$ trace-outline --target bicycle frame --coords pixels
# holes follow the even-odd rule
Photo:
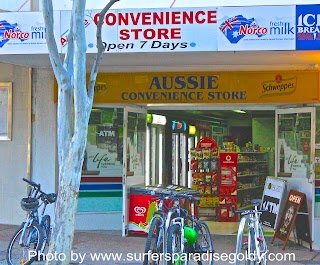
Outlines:
[[[240,220],[239,224],[237,237],[236,254],[237,256],[236,261],[236,265],[240,264],[239,263],[238,255],[241,251],[243,244],[242,240],[243,234],[244,229],[246,224],[248,224],[248,236],[247,240],[248,248],[248,254],[251,255],[253,254],[255,259],[258,259],[258,263],[268,251],[265,241],[263,231],[262,225],[260,220],[261,210],[258,209],[258,205],[256,203],[254,206],[254,210],[248,210],[241,213],[243,215]],[[263,249],[261,250],[259,245],[261,241],[263,245]],[[252,244],[252,239],[253,241],[254,244]],[[261,235],[259,234],[261,230]],[[263,238],[258,237],[262,236]],[[254,249],[251,247],[254,246]]]
[[[184,236],[184,218],[182,217],[175,217],[177,218],[173,218],[171,222],[172,225],[179,225],[180,227],[181,235],[181,239],[184,239],[180,241],[180,248],[182,253],[186,252],[185,251],[185,244],[186,242]]]
[[[32,211],[28,212],[26,220],[23,224],[23,229],[22,234],[19,240],[19,244],[22,246],[23,245],[23,241],[25,237],[27,229],[27,228],[31,226],[33,222],[35,222],[40,225],[42,225],[44,215],[47,204],[48,203],[42,202],[37,209]],[[39,190],[38,190],[34,187],[30,185],[31,189],[28,196],[29,197],[33,197],[38,198]],[[27,245],[30,244],[32,237],[35,232],[36,231],[32,231],[29,235],[29,237],[27,241]],[[38,209],[42,206],[40,205],[44,205],[40,215]]]

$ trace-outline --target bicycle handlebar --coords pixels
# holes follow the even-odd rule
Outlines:
[[[233,204],[232,208],[232,212],[234,213],[238,213],[242,215],[255,214],[255,213],[262,214],[263,212],[267,212],[269,210],[259,209],[261,210],[257,209],[259,210],[254,209],[240,210],[235,210],[235,206]]]
[[[42,201],[46,201],[47,203],[51,203],[55,202],[57,195],[54,193],[48,194],[42,191],[41,188],[40,184],[36,184],[35,182],[27,180],[28,179],[23,178],[23,181],[27,182],[30,185],[35,188],[36,193],[34,194],[34,198],[35,197],[42,200]],[[37,196],[39,192],[40,194],[41,195]]]
[[[31,181],[30,181],[27,179],[23,178],[23,181],[27,182],[27,183],[36,188],[40,191],[41,191],[40,186],[40,184],[36,184],[35,182]]]

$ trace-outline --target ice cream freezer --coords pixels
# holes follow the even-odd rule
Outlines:
[[[169,185],[165,186],[157,185],[159,186],[135,186],[130,188],[129,218],[128,223],[128,232],[132,234],[144,234],[148,233],[152,217],[154,212],[157,211],[158,202],[151,199],[157,197],[158,197],[160,193],[169,195],[173,193],[183,193],[196,194],[197,192],[191,189],[185,187],[173,185]],[[170,200],[164,203],[169,207]]]

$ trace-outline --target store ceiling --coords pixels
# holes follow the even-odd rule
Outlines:
[[[245,52],[247,51],[233,52],[178,52],[174,53],[170,52],[164,53],[127,53],[105,54],[100,67],[100,72],[159,72],[163,71],[168,72],[193,71],[240,71],[295,70],[315,70],[319,68],[320,60],[320,51],[255,51]],[[13,64],[38,68],[51,68],[50,60],[47,54],[27,55],[8,55],[2,54],[0,57],[0,62]],[[91,71],[91,66],[94,60],[94,54],[87,54],[87,70]]]
[[[194,52],[140,53],[128,53],[104,54],[100,68],[100,72],[189,72],[212,71],[266,71],[297,70],[319,70],[320,62],[320,51],[249,51],[233,52]],[[148,105],[149,112],[157,112],[165,115],[178,114],[184,117],[194,117],[197,111],[197,119],[213,119],[217,117],[241,119],[247,119],[255,115],[274,115],[274,110],[280,106],[274,105],[251,105],[247,104],[238,106],[233,104],[225,105],[220,104],[194,105],[161,105],[157,104],[157,106]],[[0,55],[0,62],[36,68],[46,68],[51,69],[51,64],[47,54],[42,54],[38,55]],[[87,71],[91,71],[91,66],[94,60],[94,54],[87,54]],[[248,114],[238,114],[231,111],[233,109],[246,109]]]
[[[250,120],[253,118],[262,117],[266,118],[275,117],[275,110],[246,110],[245,113],[237,113],[230,110],[185,110],[187,109],[181,110],[165,110],[149,109],[148,112],[165,116],[177,119],[199,121],[216,121],[231,120],[229,119],[236,120]]]

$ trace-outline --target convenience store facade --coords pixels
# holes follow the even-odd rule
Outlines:
[[[303,66],[305,71],[287,70],[267,71],[269,66],[263,66],[261,71],[240,71],[242,66],[237,66],[239,71],[212,71],[210,65],[205,66],[198,62],[192,61],[189,70],[181,71],[177,69],[167,72],[167,65],[159,65],[157,71],[151,71],[143,65],[133,73],[107,73],[98,75],[94,106],[124,108],[124,122],[128,113],[147,113],[149,106],[162,108],[175,106],[175,111],[188,107],[196,109],[229,109],[235,106],[243,108],[272,109],[295,107],[300,111],[310,113],[310,123],[316,123],[315,110],[309,109],[319,103],[319,72],[307,70],[308,66]],[[13,82],[13,103],[20,102],[13,105],[13,134],[12,141],[2,143],[4,152],[12,154],[4,160],[8,161],[2,181],[10,186],[17,185],[14,193],[10,190],[9,198],[16,198],[17,190],[21,195],[26,190],[16,174],[9,174],[16,159],[16,154],[12,150],[17,147],[21,156],[19,166],[21,176],[31,176],[34,180],[44,183],[44,188],[48,190],[57,185],[56,132],[55,96],[52,87],[54,87],[54,77],[51,70],[33,66],[31,70],[18,56],[10,58],[6,55],[4,60],[10,64],[1,64],[2,80]],[[168,51],[175,52],[176,60],[179,61],[179,52],[188,53],[200,52],[217,51],[221,40],[220,46],[230,50],[235,47],[232,43],[226,43],[227,39],[224,35],[216,41],[211,37],[209,42],[207,35],[199,36],[205,45],[191,45],[194,36],[190,33],[186,37],[187,49],[183,45],[173,46],[155,41],[148,41],[143,47],[150,57],[154,51],[164,53]],[[108,198],[109,204],[119,205],[114,210],[106,212],[96,212],[94,227],[88,225],[92,219],[92,212],[84,211],[78,213],[77,220],[80,228],[95,229],[121,229],[122,216],[127,214],[125,196]],[[214,35],[219,33],[213,18],[217,8],[200,8],[194,14],[195,27],[193,31],[200,30],[206,32],[215,28]],[[143,172],[135,179],[124,180],[127,171],[119,164],[111,176],[116,178],[112,183],[117,191],[121,193],[132,184],[140,184],[144,182]],[[111,31],[106,36],[110,42],[108,48],[110,53],[117,53],[125,60],[122,47],[129,47],[125,52],[142,52],[140,40],[130,40],[130,45],[121,45],[118,39],[112,40],[116,35]],[[313,216],[311,223],[315,230],[320,224],[316,214],[315,175],[300,180],[309,183],[308,190],[309,205]],[[279,42],[280,47],[272,40],[258,41],[266,45],[250,46],[252,50],[266,50],[275,49],[294,50],[295,37],[293,36]],[[310,160],[314,160],[316,139],[310,135]],[[21,216],[2,220],[3,223],[21,222]],[[10,200],[10,209],[19,209],[18,199]],[[97,201],[86,199],[87,208],[96,205]],[[14,54],[17,45],[9,46],[7,53]],[[151,38],[154,31],[145,31],[145,37]],[[5,195],[1,199],[1,204],[8,204]],[[32,48],[29,55],[31,59],[36,48]],[[276,12],[287,12],[284,6]],[[141,16],[149,17],[147,9]],[[294,15],[288,23],[295,23]],[[25,132],[18,137],[17,130]],[[239,50],[244,50],[244,46],[238,45]],[[88,33],[90,27],[95,23],[90,23],[87,28]],[[110,21],[118,16],[109,16]],[[185,14],[192,14],[190,8]],[[62,53],[66,47],[61,44]],[[180,38],[184,38],[182,28]],[[88,38],[92,41],[93,37],[88,34]],[[125,147],[122,156],[126,157]],[[65,33],[66,29],[61,28],[61,32]],[[289,7],[295,12],[295,6]],[[299,107],[308,107],[305,111]],[[314,242],[314,248],[320,243]],[[189,25],[184,25],[187,32]],[[297,181],[294,186],[301,186]],[[68,25],[62,21],[60,25]],[[134,35],[135,30],[129,29]],[[94,53],[93,47],[89,53]],[[128,185],[123,189],[122,184]],[[12,178],[8,181],[8,174]],[[204,16],[207,20],[202,22]],[[203,23],[208,26],[203,28]],[[117,43],[114,47],[111,43]],[[62,17],[67,19],[68,15]],[[241,44],[241,39],[237,41]]]

